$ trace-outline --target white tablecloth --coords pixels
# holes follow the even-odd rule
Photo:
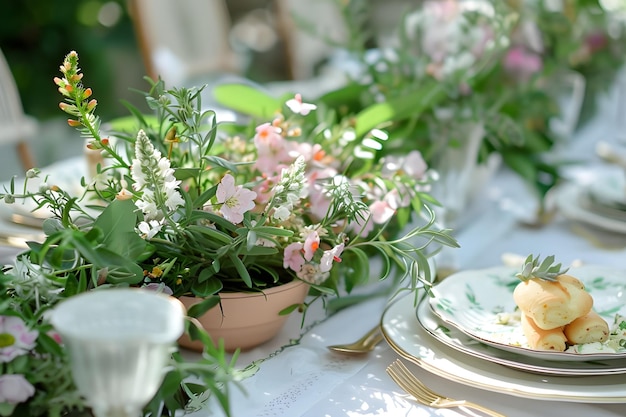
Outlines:
[[[387,301],[383,299],[373,299],[342,311],[326,319],[320,305],[308,313],[306,327],[300,328],[300,315],[292,314],[286,326],[276,338],[265,344],[239,355],[238,367],[252,366],[254,374],[240,383],[246,392],[235,388],[231,391],[232,416],[239,417],[412,416],[463,416],[480,415],[458,409],[438,410],[417,404],[400,390],[385,372],[385,368],[399,356],[384,341],[370,354],[362,356],[346,356],[328,351],[326,345],[354,341],[378,323]],[[464,269],[489,267],[500,264],[503,253],[554,255],[565,265],[577,259],[584,262],[626,268],[625,256],[626,236],[622,238],[624,245],[615,249],[600,248],[572,229],[572,223],[559,215],[546,227],[534,229],[522,226],[517,221],[519,214],[534,209],[525,186],[509,172],[501,171],[474,203],[472,220],[466,223],[456,236],[462,246],[458,251],[459,267]],[[556,415],[575,417],[605,417],[626,415],[626,404],[593,404],[527,399],[505,394],[489,392],[446,380],[405,361],[413,372],[432,388],[453,398],[466,399],[482,404],[510,417],[530,417]],[[600,164],[591,151],[596,140],[606,139],[612,134],[609,123],[598,120],[589,124],[565,150],[569,155],[586,159],[589,166]],[[6,263],[20,250],[13,248],[0,248],[0,256]],[[223,415],[217,406],[195,412],[194,416]],[[0,231],[9,232],[12,226],[0,222]]]

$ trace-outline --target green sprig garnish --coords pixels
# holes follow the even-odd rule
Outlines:
[[[539,256],[535,257],[531,254],[525,259],[522,271],[516,274],[516,277],[523,281],[527,281],[534,278],[537,278],[552,282],[557,281],[556,277],[567,272],[569,268],[562,269],[561,263],[555,264],[555,259],[554,255],[546,257],[542,262]]]

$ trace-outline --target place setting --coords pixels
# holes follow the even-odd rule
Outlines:
[[[625,301],[626,271],[598,265],[579,265],[561,270],[559,264],[549,266],[555,258],[547,257],[545,264],[537,258],[527,257],[526,267],[506,266],[458,271],[432,287],[432,296],[424,296],[417,304],[413,297],[404,297],[390,305],[382,316],[381,327],[384,338],[397,354],[427,371],[446,379],[493,392],[540,400],[598,403],[620,403],[626,401],[626,389],[623,384],[626,365],[626,308]],[[534,293],[529,303],[544,312],[529,319],[530,310],[519,300],[524,291],[539,286],[534,282],[539,280],[542,291],[553,286],[531,274],[543,275],[545,271],[550,279],[562,274],[581,283],[581,298],[575,301],[585,313],[579,315],[562,300],[558,300],[555,289],[544,294]],[[541,329],[536,325],[551,327],[541,321],[544,316],[554,320],[558,316],[570,323],[551,329]],[[575,293],[569,278],[558,278],[554,286],[563,287]],[[525,282],[518,276],[524,273],[532,278]],[[545,310],[542,305],[554,306]]]
[[[607,166],[599,166],[592,169],[582,169],[572,171],[570,180],[555,189],[555,203],[562,214],[568,219],[588,225],[601,230],[621,234],[626,233],[626,164],[626,160],[614,146],[606,142],[601,141],[596,144],[596,154],[604,161],[611,164]]]

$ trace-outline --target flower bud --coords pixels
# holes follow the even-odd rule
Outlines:
[[[30,179],[35,178],[37,177],[40,172],[37,168],[30,168],[26,173],[26,178]]]
[[[116,196],[116,199],[119,200],[123,201],[131,199],[133,196],[131,192],[124,188],[122,188],[118,193]]]
[[[68,119],[67,122],[69,126],[74,127],[78,127],[82,125],[82,123],[77,120],[72,119]]]
[[[7,204],[13,204],[15,201],[15,197],[11,194],[6,194],[4,197],[4,202]]]
[[[85,99],[90,97],[92,94],[92,89],[90,88],[86,88],[84,92],[84,96],[83,96]]]
[[[93,110],[96,106],[97,104],[97,100],[93,99],[88,103],[87,108],[88,112],[89,111]]]

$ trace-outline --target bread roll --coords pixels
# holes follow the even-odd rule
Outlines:
[[[578,318],[564,327],[564,333],[568,340],[572,344],[580,344],[596,342],[603,342],[607,340],[609,335],[609,327],[606,321],[594,311],[592,310],[585,315]]]
[[[566,343],[567,339],[563,332],[562,328],[558,328],[547,330],[539,328],[531,318],[522,313],[521,316],[521,323],[523,331],[527,339],[530,348],[537,350],[556,351],[563,352],[566,348]]]
[[[548,281],[536,278],[520,282],[516,287],[513,294],[514,300],[524,314],[533,320],[537,327],[546,330],[563,327],[577,318],[586,314],[591,310],[593,303],[592,297],[585,289],[581,281],[569,275],[562,274],[556,277],[557,281]]]

